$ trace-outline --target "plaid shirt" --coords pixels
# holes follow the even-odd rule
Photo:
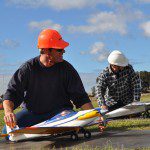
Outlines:
[[[139,101],[141,96],[141,92],[140,79],[138,75],[136,74],[131,65],[127,65],[123,70],[119,71],[116,73],[112,72],[110,66],[105,69],[99,76],[97,79],[96,94],[96,96],[98,100],[98,105],[101,106],[103,105],[112,106],[120,102],[124,104],[125,105],[130,103],[134,101]]]

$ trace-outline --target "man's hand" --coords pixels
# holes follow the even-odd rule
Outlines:
[[[105,105],[103,105],[102,104],[101,109],[107,109],[109,108]]]
[[[17,125],[16,118],[15,114],[13,113],[5,113],[4,120],[7,126],[8,126],[12,129]]]
[[[102,116],[100,117],[99,118],[98,123],[99,123],[98,127],[99,127],[101,134],[103,132],[106,127],[105,120],[103,116]]]
[[[15,127],[17,123],[16,122],[16,117],[14,113],[13,114],[14,103],[12,101],[8,100],[4,100],[3,102],[4,112],[5,113],[4,120],[7,126],[11,127],[9,128],[14,128]]]

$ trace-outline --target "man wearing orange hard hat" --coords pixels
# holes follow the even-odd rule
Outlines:
[[[37,46],[40,52],[40,55],[27,61],[15,72],[8,85],[8,88],[4,96],[3,101],[4,110],[5,114],[4,119],[5,123],[12,128],[17,125],[20,127],[27,127],[39,123],[52,117],[58,113],[65,111],[71,111],[73,108],[73,103],[77,108],[81,107],[83,109],[92,109],[93,107],[89,98],[84,88],[81,80],[77,72],[70,63],[63,59],[63,55],[65,52],[65,48],[70,44],[63,40],[61,35],[56,30],[48,29],[44,29],[39,35],[38,40],[38,44]],[[19,106],[24,101],[27,107],[16,114],[14,114],[14,109]]]
[[[96,94],[97,99],[98,101],[98,105],[103,109],[107,109],[110,111],[111,111],[124,106],[130,103],[140,101],[141,93],[140,79],[138,75],[134,70],[132,66],[129,64],[128,60],[124,54],[121,51],[117,50],[113,50],[108,57],[109,66],[104,69],[100,74],[97,79]]]

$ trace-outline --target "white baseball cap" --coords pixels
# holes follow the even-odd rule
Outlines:
[[[108,61],[110,64],[124,67],[128,65],[129,61],[128,63],[128,60],[123,53],[118,50],[113,50],[115,51],[112,51],[108,57]]]

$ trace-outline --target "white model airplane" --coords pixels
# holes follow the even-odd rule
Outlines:
[[[142,114],[144,118],[146,118],[150,117],[150,112],[149,114],[150,106],[150,102],[144,102],[146,103],[142,102],[134,102],[132,103],[127,105],[123,107],[117,109],[110,112],[106,113],[106,118],[116,118],[120,117],[133,115],[136,114]]]
[[[7,125],[7,134],[5,135],[0,135],[3,136],[8,136],[9,140],[12,141],[28,140],[40,137],[58,136],[61,135],[71,135],[71,139],[77,140],[78,138],[78,134],[79,132],[83,133],[85,138],[91,138],[91,133],[83,128],[89,126],[96,124],[100,124],[100,120],[101,120],[102,130],[104,126],[106,126],[107,119],[120,117],[129,115],[136,114],[144,112],[149,113],[150,107],[150,102],[148,103],[144,103],[138,102],[136,103],[132,103],[127,105],[123,107],[110,112],[106,112],[109,110],[103,110],[99,108],[98,108],[76,112],[72,111],[72,112],[65,113],[65,115],[62,114],[62,113],[55,116],[54,117],[43,122],[30,127],[22,128],[16,127],[16,128],[12,130]]]
[[[91,133],[83,128],[84,127],[90,126],[95,124],[99,124],[101,119],[101,123],[103,127],[105,125],[105,121],[106,120],[102,119],[104,114],[106,113],[106,110],[101,110],[100,108],[96,108],[96,109],[87,110],[76,112],[72,111],[72,112],[65,113],[65,115],[61,114],[63,113],[57,115],[52,118],[40,123],[30,127],[21,128],[17,127],[14,129],[13,130],[11,129],[7,126],[7,135],[10,141],[17,141],[31,139],[39,137],[63,135],[67,135],[67,134],[71,135],[71,138],[75,140],[79,139],[78,138],[78,133],[81,131],[84,135],[85,138],[89,138],[91,137]],[[6,135],[2,135],[0,136],[4,136]]]

